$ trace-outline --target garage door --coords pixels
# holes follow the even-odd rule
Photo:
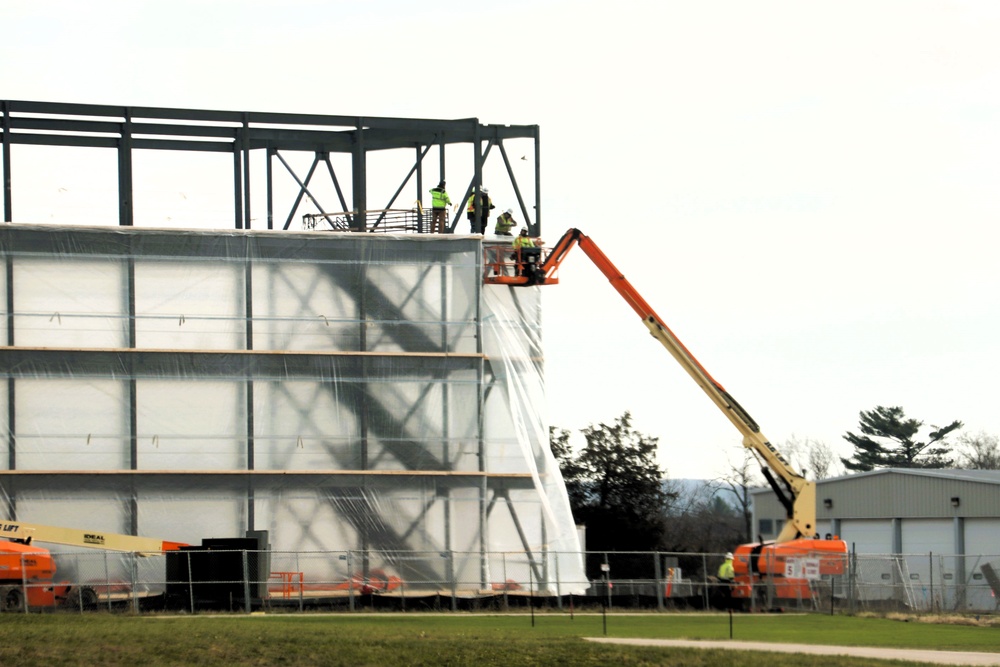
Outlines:
[[[982,564],[989,563],[995,571],[1000,572],[1000,519],[991,518],[965,519],[965,552],[967,556],[965,560],[965,575],[968,581],[967,608],[974,611],[995,611],[998,606],[997,593],[992,590],[982,570]]]
[[[858,555],[855,561],[856,573],[856,588],[858,597],[861,602],[884,600],[895,598],[899,596],[898,588],[899,578],[894,560],[887,556],[892,551],[892,524],[890,520],[841,520],[841,538],[845,540],[847,546]]]
[[[971,555],[982,555],[989,556],[995,559],[1000,558],[1000,519],[965,519],[965,553]]]
[[[929,553],[950,555],[958,552],[954,540],[954,519],[903,519],[902,524],[902,553],[907,554],[912,554],[925,556]]]
[[[853,550],[860,554],[889,554],[892,550],[892,525],[890,520],[841,520],[841,537],[847,544],[848,548]]]
[[[908,579],[912,595],[920,609],[930,609],[932,604],[937,608],[953,609],[955,601],[956,569],[955,554],[957,550],[954,539],[954,519],[904,519],[901,526],[902,538],[902,551],[905,565],[904,574]]]

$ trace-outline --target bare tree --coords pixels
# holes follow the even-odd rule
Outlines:
[[[808,443],[808,438],[804,440],[799,439],[794,433],[781,444],[780,451],[783,457],[798,471],[805,475],[806,473],[806,466],[804,461],[807,461]]]
[[[793,434],[782,445],[781,452],[786,459],[792,463],[794,468],[804,476],[814,480],[825,479],[838,474],[843,469],[836,465],[838,458],[828,444],[823,441],[812,439],[807,437],[801,440]]]
[[[815,480],[825,479],[829,477],[837,475],[840,469],[837,465],[838,458],[828,444],[822,441],[815,440],[811,440],[809,446],[808,454],[809,470]]]
[[[693,556],[680,555],[680,565],[686,571],[696,572],[701,570],[703,562],[697,553],[719,553],[732,550],[735,546],[743,541],[744,518],[736,508],[724,499],[722,495],[728,495],[728,489],[722,489],[717,481],[703,481],[674,487],[678,494],[665,515],[661,549],[665,551],[689,553]]]
[[[754,488],[762,486],[760,478],[757,473],[757,461],[749,449],[743,449],[741,461],[734,463],[729,461],[729,473],[719,480],[725,489],[733,495],[735,507],[742,517],[744,532],[741,541],[750,541],[752,537],[752,505],[750,491]]]
[[[958,467],[967,469],[1000,470],[1000,439],[996,436],[981,431],[976,434],[963,434],[958,438],[959,452]]]

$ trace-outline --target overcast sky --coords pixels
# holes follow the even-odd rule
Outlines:
[[[997,265],[1000,159],[1000,3],[990,1],[676,2],[518,0],[504,3],[274,0],[106,1],[5,0],[0,6],[0,98],[190,108],[436,118],[479,118],[482,122],[541,126],[543,225],[548,242],[571,226],[591,235],[711,373],[750,413],[779,450],[789,438],[820,440],[848,456],[843,432],[857,429],[859,411],[894,404],[931,426],[964,420],[967,432],[1000,434],[995,378],[1000,374],[1000,269]],[[671,477],[714,477],[740,458],[739,435],[662,349],[581,253],[564,263],[561,285],[544,289],[550,423],[574,430],[632,411],[637,429],[660,438],[660,461]]]

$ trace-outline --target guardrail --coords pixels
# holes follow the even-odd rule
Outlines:
[[[431,214],[419,209],[385,209],[366,211],[365,222],[365,231],[375,233],[430,233]],[[302,219],[302,230],[351,232],[357,231],[356,212],[339,212],[337,213],[325,213],[303,214]]]

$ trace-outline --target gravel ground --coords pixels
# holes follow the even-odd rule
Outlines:
[[[1000,666],[1000,653],[945,651],[918,649],[904,649],[774,643],[736,641],[632,639],[606,638],[585,638],[592,642],[652,646],[762,651],[824,655],[839,655],[880,659],[892,659],[943,665],[989,665]]]

